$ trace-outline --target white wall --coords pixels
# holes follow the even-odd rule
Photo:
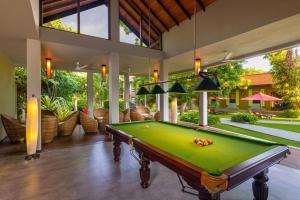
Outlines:
[[[0,103],[0,114],[4,114],[8,115],[12,117],[15,117],[16,113],[16,97],[15,78],[14,74],[15,72],[14,65],[9,57],[2,52],[0,50]],[[0,122],[0,140],[2,140],[6,135],[6,133],[2,125],[2,122]]]
[[[216,43],[241,34],[288,17],[298,14],[300,10],[300,0],[225,0],[221,1],[219,0],[207,7],[206,12],[199,12],[197,15],[197,48],[199,48]],[[190,20],[186,20],[179,25],[174,27],[170,31],[163,34],[163,48],[169,58],[170,57],[184,53],[193,49],[193,29],[194,17]]]

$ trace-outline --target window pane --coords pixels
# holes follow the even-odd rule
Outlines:
[[[81,2],[80,23],[80,33],[92,36],[108,39],[109,37],[108,24],[109,20],[108,11],[108,7],[105,2],[106,1],[100,0],[92,2],[94,3],[92,4],[85,4],[85,0]]]
[[[120,32],[120,42],[129,43],[129,44],[138,45],[138,46],[140,45],[140,41],[139,37],[136,36],[125,23],[121,20],[120,19],[120,24],[119,28]]]
[[[43,26],[57,29],[72,32],[77,32],[77,4],[76,0],[63,0],[56,4],[52,4],[51,1],[43,1],[42,7],[43,19]]]

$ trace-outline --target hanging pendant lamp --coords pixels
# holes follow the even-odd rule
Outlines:
[[[165,92],[160,85],[156,84],[151,91],[151,94],[161,94],[165,93]]]
[[[136,94],[137,95],[145,95],[149,94],[149,92],[143,85],[138,91]]]
[[[172,93],[186,93],[186,91],[181,84],[177,81],[171,86],[173,87],[169,88],[167,92]]]
[[[202,81],[198,84],[194,90],[194,92],[217,92],[221,90],[220,87],[221,86],[217,86],[219,85],[215,83],[208,77],[204,77]]]

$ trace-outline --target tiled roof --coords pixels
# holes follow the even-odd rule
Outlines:
[[[271,73],[263,73],[259,74],[245,75],[241,76],[241,78],[243,78],[251,80],[251,86],[267,85],[271,85],[273,84],[272,75]]]

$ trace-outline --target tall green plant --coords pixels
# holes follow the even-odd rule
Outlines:
[[[300,59],[293,55],[293,49],[288,50],[280,51],[279,52],[271,53],[266,56],[270,62],[272,66],[271,72],[273,76],[273,81],[274,85],[273,86],[276,90],[282,97],[283,100],[291,105],[294,109],[300,109]]]

